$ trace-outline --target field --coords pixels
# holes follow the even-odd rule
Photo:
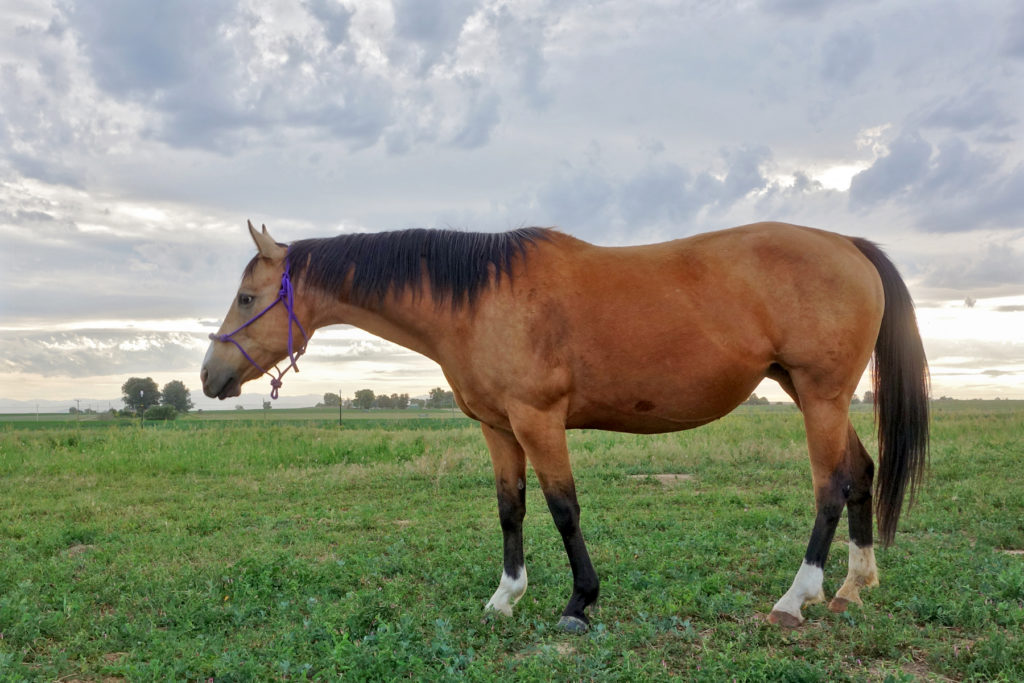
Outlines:
[[[342,428],[328,410],[209,413],[164,424],[21,416],[0,423],[0,680],[385,680],[405,678],[420,680],[1024,680],[1024,428],[1024,402],[936,402],[930,471],[916,506],[904,515],[894,547],[877,551],[882,585],[864,594],[865,606],[837,616],[820,604],[805,608],[806,624],[795,631],[768,626],[763,617],[790,584],[808,539],[814,513],[801,419],[791,407],[748,407],[699,430],[649,438],[592,431],[570,433],[584,531],[603,589],[590,633],[573,637],[554,628],[571,586],[567,560],[534,478],[529,480],[525,554],[530,586],[511,619],[483,613],[501,573],[501,542],[489,459],[477,428],[450,413],[416,416],[349,413]],[[843,520],[826,571],[826,593],[835,592],[846,573],[846,534]],[[866,444],[872,444],[870,411],[860,409],[853,419]],[[689,474],[667,483],[642,475]]]

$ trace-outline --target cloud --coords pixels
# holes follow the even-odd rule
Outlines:
[[[869,206],[896,196],[921,180],[927,172],[932,149],[930,144],[915,133],[906,133],[895,140],[889,147],[888,153],[880,158],[869,168],[857,174],[852,178],[849,193],[851,205],[855,207]]]
[[[1003,105],[1000,95],[988,88],[973,87],[967,92],[949,96],[934,104],[927,107],[920,117],[922,126],[945,128],[961,132],[973,131],[983,127],[989,127],[999,130],[1004,129],[1018,122],[1018,118],[1008,113]]]
[[[92,0],[68,5],[67,12],[92,65],[92,74],[101,88],[115,95],[151,97],[220,73],[229,78],[236,74],[235,63],[219,35],[234,13],[232,3],[227,0],[188,0],[173,4],[142,4],[126,0]]]
[[[1012,244],[1005,241],[992,241],[972,252],[953,255],[934,260],[926,269],[922,278],[922,284],[929,287],[948,288],[965,291],[1008,284],[1024,285],[1024,254]]]
[[[917,131],[904,131],[872,165],[852,178],[849,193],[849,203],[853,209],[864,211],[889,203],[898,203],[910,212],[917,227],[928,232],[952,232],[976,230],[986,228],[1015,229],[1024,218],[1024,163],[1007,169],[1008,159],[981,150],[959,135],[948,136],[934,146]]]
[[[828,12],[833,8],[849,4],[840,0],[761,0],[760,5],[767,12],[781,15],[788,18],[793,17],[816,19]]]
[[[822,47],[821,62],[821,76],[826,80],[842,86],[850,86],[869,66],[874,56],[874,43],[869,33],[862,26],[854,29],[848,29],[836,32],[830,35]]]
[[[553,96],[550,90],[544,87],[543,81],[549,67],[548,63],[544,56],[546,22],[542,15],[532,16],[518,16],[512,12],[508,6],[503,4],[495,10],[488,13],[489,20],[498,37],[498,43],[502,66],[516,75],[518,89],[534,108],[542,109],[549,104]]]
[[[476,0],[392,0],[395,21],[394,29],[397,39],[392,46],[392,54],[412,64],[414,70],[420,77],[437,64],[445,55],[453,50],[467,20],[479,4]]]
[[[452,139],[452,144],[457,147],[465,149],[474,149],[487,144],[494,129],[500,121],[499,108],[502,100],[494,91],[484,91],[480,88],[476,87],[462,124],[456,132]]]
[[[675,163],[651,159],[631,173],[611,174],[602,168],[599,148],[592,148],[588,159],[578,165],[564,163],[556,174],[535,190],[535,202],[543,215],[553,217],[553,223],[568,231],[593,238],[607,238],[612,230],[656,237],[661,232],[676,236],[695,230],[698,216],[703,213],[723,214],[747,198],[774,187],[762,169],[772,160],[772,151],[762,145],[721,150],[719,160],[713,167],[694,171]]]
[[[1004,27],[1005,32],[1002,47],[1003,54],[1015,58],[1024,59],[1024,9],[1018,8],[1009,18]]]
[[[41,375],[47,377],[60,377],[145,374],[158,367],[165,371],[193,374],[200,363],[207,341],[198,335],[179,333],[138,332],[106,330],[82,330],[77,332],[29,333],[0,332],[6,350],[0,364],[4,371]]]
[[[350,24],[355,10],[349,9],[335,0],[306,0],[305,5],[309,11],[320,23],[326,38],[333,46],[339,46],[348,41]]]

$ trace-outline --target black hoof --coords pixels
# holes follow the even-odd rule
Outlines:
[[[558,623],[558,627],[565,632],[576,634],[581,634],[585,633],[589,630],[589,626],[586,621],[576,617],[566,615],[561,617],[560,621]]]

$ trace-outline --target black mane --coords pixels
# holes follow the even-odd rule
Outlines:
[[[471,307],[482,289],[506,276],[511,277],[512,268],[517,258],[525,257],[529,247],[539,240],[549,240],[548,231],[542,228],[523,228],[503,233],[480,233],[445,230],[412,229],[379,233],[349,234],[328,238],[299,240],[289,246],[288,259],[291,278],[329,293],[341,293],[351,273],[348,301],[359,306],[380,307],[389,291],[398,294],[408,290],[420,294],[424,273],[429,280],[429,294],[438,303],[449,302],[455,309],[467,304]]]

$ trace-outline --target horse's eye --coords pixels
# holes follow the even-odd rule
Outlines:
[[[254,297],[250,295],[246,294],[239,294],[238,299],[239,305],[245,307],[250,305],[254,302]]]

